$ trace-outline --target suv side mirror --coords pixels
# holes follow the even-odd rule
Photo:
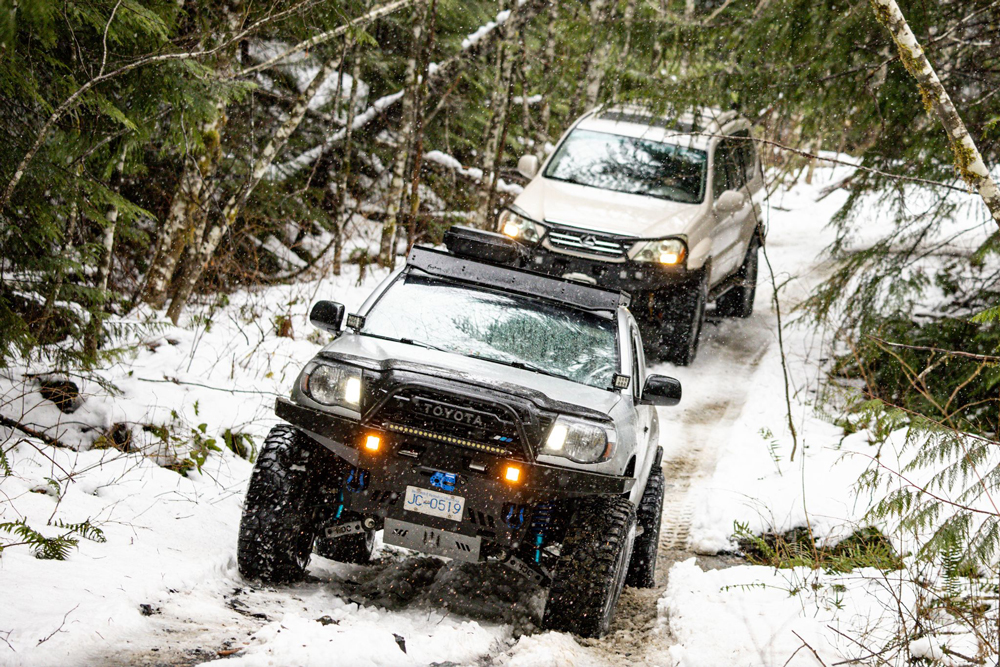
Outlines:
[[[538,173],[539,167],[539,163],[538,158],[534,155],[523,155],[518,159],[517,169],[519,173],[529,179],[532,179]]]
[[[675,406],[680,402],[682,395],[682,389],[680,381],[671,377],[653,374],[648,376],[641,395],[640,402],[644,404],[658,406]]]
[[[715,208],[716,212],[723,215],[727,215],[735,212],[739,210],[744,206],[745,200],[745,195],[739,191],[731,190],[727,190],[718,197],[715,203]]]
[[[313,326],[334,335],[339,335],[341,326],[345,315],[346,310],[344,305],[333,301],[322,300],[315,303],[310,314],[310,321]]]

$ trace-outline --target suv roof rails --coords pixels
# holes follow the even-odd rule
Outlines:
[[[426,247],[415,246],[406,259],[406,265],[431,275],[503,290],[527,296],[533,296],[564,303],[582,310],[595,311],[616,311],[619,306],[628,307],[632,298],[627,292],[608,290],[509,266],[500,265],[477,259],[457,256],[449,252]]]
[[[603,111],[597,110],[595,116],[602,120],[631,123],[641,125],[671,129],[687,133],[694,133],[721,128],[738,117],[737,111],[706,107],[696,108],[690,111],[685,111],[677,115],[664,115],[653,112],[650,108],[639,105],[621,105]]]

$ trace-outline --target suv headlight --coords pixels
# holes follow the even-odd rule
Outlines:
[[[498,231],[513,239],[527,243],[537,243],[545,233],[545,226],[526,217],[508,208],[503,210],[498,217]]]
[[[362,390],[362,379],[360,370],[352,368],[318,363],[304,379],[304,388],[306,393],[318,402],[327,405],[335,405],[355,409],[359,407]]]
[[[676,238],[669,238],[652,241],[646,241],[635,244],[630,252],[633,261],[642,262],[654,262],[664,265],[672,266],[679,265],[683,262],[686,256],[686,244],[683,240]]]
[[[550,429],[540,453],[561,456],[579,463],[594,463],[607,460],[610,456],[615,437],[615,430],[611,427],[586,420],[563,416],[559,416]]]

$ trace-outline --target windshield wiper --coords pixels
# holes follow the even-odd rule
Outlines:
[[[361,331],[360,334],[366,336],[373,337],[378,339],[401,343],[448,353],[452,353],[453,351],[424,342],[405,337],[399,338]]]
[[[477,359],[517,368],[538,373],[549,376],[576,382],[572,378],[549,370],[539,366],[526,362],[518,360],[504,360],[478,355],[468,354],[467,356]]]

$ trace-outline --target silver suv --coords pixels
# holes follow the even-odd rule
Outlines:
[[[750,122],[734,112],[705,109],[673,118],[659,116],[640,106],[595,109],[576,120],[541,167],[535,155],[522,156],[517,168],[531,183],[498,218],[497,230],[526,246],[531,269],[632,294],[632,311],[641,326],[647,354],[684,366],[694,361],[707,303],[715,301],[717,316],[747,317],[752,313],[757,273],[757,253],[763,238],[758,197],[764,186],[761,167],[750,133]]]

